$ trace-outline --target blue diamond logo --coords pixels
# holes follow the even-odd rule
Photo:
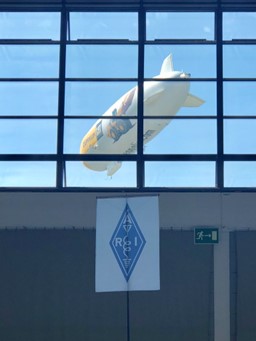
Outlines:
[[[132,212],[128,204],[126,206],[117,225],[117,226],[110,241],[110,245],[119,265],[126,280],[127,283],[134,269],[144,247],[146,243],[146,241]]]

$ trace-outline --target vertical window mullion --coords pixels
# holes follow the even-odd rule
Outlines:
[[[144,71],[144,48],[146,32],[145,31],[145,10],[141,7],[139,11],[139,15],[138,18],[139,22],[138,55],[138,128],[137,132],[138,146],[137,152],[138,156],[137,163],[137,188],[142,189],[145,183],[145,179],[143,149],[143,134],[144,136],[143,129],[143,111],[144,107],[143,103],[144,93],[143,95]]]
[[[57,143],[57,172],[56,185],[59,190],[63,187],[63,176],[64,162],[63,158],[64,140],[64,117],[65,95],[65,74],[66,52],[66,45],[67,31],[66,27],[67,23],[67,12],[65,6],[61,13],[61,22],[60,41],[60,45],[59,68],[59,86],[58,109],[58,120]]]
[[[222,190],[224,185],[224,170],[223,147],[223,61],[223,51],[222,28],[222,12],[219,6],[215,14],[215,23],[216,41],[217,47],[216,45],[217,61],[217,153],[216,176],[216,187]]]

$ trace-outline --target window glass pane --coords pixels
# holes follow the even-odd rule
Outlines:
[[[256,70],[255,66],[256,54],[256,45],[224,45],[223,48],[223,69],[224,77],[237,78],[251,78],[256,77]]]
[[[225,40],[240,39],[255,39],[256,37],[255,24],[256,16],[256,12],[224,12],[223,15],[223,39]]]
[[[136,187],[136,162],[126,162],[118,163],[117,161],[101,162],[90,162],[90,167],[94,169],[90,169],[84,166],[82,161],[80,162],[66,162],[66,187],[106,187],[110,188],[115,187]],[[115,173],[111,175],[107,175],[109,169],[110,173],[113,172]],[[101,171],[97,171],[97,169],[105,169]]]
[[[7,78],[16,78],[29,77],[33,78],[38,77],[44,78],[51,77],[58,77],[59,69],[59,47],[54,45],[0,45],[0,77]]]
[[[58,111],[58,82],[0,82],[0,115],[46,115],[57,115]]]
[[[68,154],[79,154],[80,152],[80,146],[82,142],[83,138],[90,130],[95,123],[96,121],[93,119],[67,119],[65,120],[64,129],[64,152]]]
[[[215,162],[161,162],[145,162],[145,186],[148,187],[215,187]]]
[[[194,119],[174,119],[170,121],[166,119],[144,119],[144,142],[148,140],[151,142],[146,143],[145,153],[148,154],[215,154],[217,151],[217,144],[216,121],[211,119],[204,120]]]
[[[117,118],[113,119],[109,118],[103,118],[96,121],[89,119],[66,119],[65,122],[64,149],[65,153],[71,153],[78,154],[80,151],[84,154],[128,154],[135,153],[137,149],[137,123],[135,119],[125,119]]]
[[[52,187],[56,186],[56,162],[49,162],[29,161],[25,162],[21,161],[11,161],[7,162],[3,161],[0,161],[0,187]]]
[[[256,120],[252,119],[243,120],[243,119],[228,119],[224,121],[224,149],[225,153],[230,154],[256,154],[256,133],[255,135],[256,127]]]
[[[189,98],[187,106],[182,106],[179,111],[179,115],[198,115],[207,116],[211,115],[213,116],[217,115],[217,110],[216,87],[216,82],[190,82],[189,94],[190,94],[192,98]],[[194,100],[193,95],[203,101],[203,104],[200,105],[200,101]]]
[[[138,40],[138,17],[137,13],[115,13],[99,12],[95,13],[91,12],[85,12],[81,13],[77,12],[70,12],[70,30],[71,40],[82,39],[121,39]]]
[[[57,131],[57,124],[56,120],[30,119],[0,119],[0,154],[40,154],[44,153],[47,154],[51,154],[56,153]]]
[[[256,162],[254,161],[251,162],[249,161],[232,162],[234,161],[230,162],[225,162],[224,165],[224,186],[227,187],[256,187],[256,176],[255,178],[256,170]]]
[[[67,50],[66,77],[84,78],[96,78],[137,77],[137,63],[138,59],[137,54],[137,46],[131,45],[68,45]]]
[[[191,75],[191,77],[198,78],[209,78],[216,77],[216,49],[214,45],[145,45],[145,78],[153,77],[160,74],[160,72],[163,62],[167,56],[172,55],[173,67],[175,71],[182,71]]]
[[[173,116],[177,113],[178,116],[191,115],[201,116],[216,115],[216,82],[203,82],[185,81],[187,82],[179,81],[148,81],[144,83],[144,116],[165,116],[169,115]]]
[[[171,12],[153,12],[146,14],[146,20],[147,40],[164,39],[199,39],[214,40],[214,13],[197,13],[189,12],[185,13]]]
[[[224,115],[256,115],[256,82],[224,82]]]
[[[116,102],[129,91],[135,87],[137,83],[131,82],[66,82],[65,103],[65,115],[95,115],[100,116],[106,112],[111,106],[114,106],[113,110],[109,110],[112,112],[115,108],[119,107],[119,101],[117,104]],[[132,114],[137,115],[136,100],[133,105],[134,109]],[[122,98],[120,105],[121,105],[125,98]],[[134,100],[136,96],[136,92],[134,98]]]
[[[60,13],[44,12],[46,13],[32,12],[0,12],[0,39],[49,39],[58,40],[60,37]]]

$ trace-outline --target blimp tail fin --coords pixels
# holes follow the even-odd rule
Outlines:
[[[200,98],[190,94],[188,94],[187,98],[183,105],[183,107],[197,107],[201,106],[204,102],[204,100],[200,99]]]
[[[160,76],[164,77],[164,75],[172,71],[174,71],[173,66],[172,54],[168,55],[164,60],[161,68],[160,75]]]

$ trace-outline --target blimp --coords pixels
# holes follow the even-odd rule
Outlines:
[[[143,115],[149,118],[158,116],[162,119],[145,119],[143,125],[144,132],[143,137],[143,144],[145,145],[157,136],[171,121],[172,117],[176,115],[181,107],[200,107],[205,101],[190,93],[190,74],[182,71],[174,71],[173,64],[172,53],[163,60],[159,75],[155,76],[152,81],[145,81],[143,85]],[[101,154],[132,154],[137,152],[137,123],[138,87],[136,86],[127,92],[112,105],[95,123],[82,139],[80,147],[80,154],[90,154],[94,155]],[[111,176],[121,168],[122,161],[92,161],[88,160],[83,162],[84,166],[94,171],[106,171],[107,175]]]

